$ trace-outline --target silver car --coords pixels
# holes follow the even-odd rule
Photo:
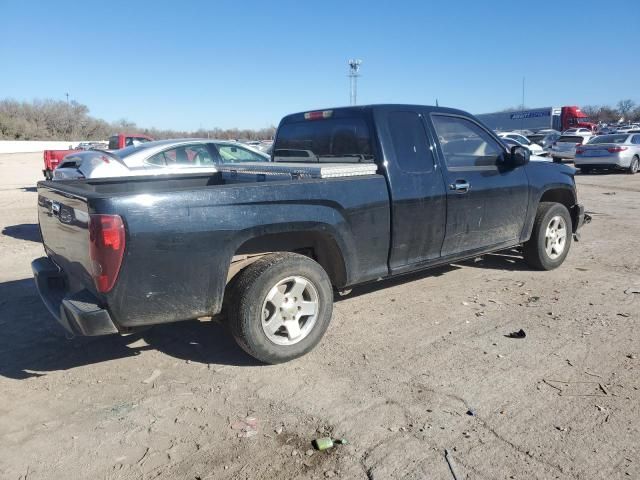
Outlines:
[[[597,169],[625,169],[629,174],[634,174],[638,171],[640,162],[640,133],[633,134],[621,133],[597,136],[593,138],[586,144],[581,146],[576,149],[575,166],[583,172],[587,172]]]
[[[550,155],[553,159],[553,161],[558,163],[567,160],[573,160],[575,157],[576,148],[587,142],[588,138],[581,135],[567,135],[563,134],[552,146],[549,152]]]
[[[151,141],[108,152],[97,150],[81,152],[66,156],[64,160],[53,172],[53,180],[85,178],[95,178],[201,172],[217,172],[216,165],[224,163],[251,162],[265,162],[270,160],[269,155],[229,140],[187,139]]]

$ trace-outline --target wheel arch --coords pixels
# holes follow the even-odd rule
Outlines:
[[[227,278],[227,284],[244,268],[263,256],[274,252],[290,252],[302,254],[318,262],[327,273],[333,285],[338,288],[346,286],[348,279],[347,265],[341,249],[337,241],[329,232],[313,230],[293,231],[265,234],[254,236],[244,241],[235,251],[229,270]]]
[[[568,187],[560,187],[556,186],[548,189],[543,192],[537,204],[543,202],[560,203],[566,207],[570,214],[572,225],[572,230],[574,233],[577,229],[579,220],[578,217],[578,209],[576,209],[577,200],[575,190]]]

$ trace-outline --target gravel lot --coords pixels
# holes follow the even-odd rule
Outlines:
[[[42,305],[31,280],[30,261],[43,254],[37,227],[35,182],[41,178],[41,154],[0,155],[0,328],[0,479],[98,478],[103,479],[175,478],[186,479],[241,478],[453,479],[443,452],[449,449],[459,479],[640,479],[640,322],[640,175],[612,174],[578,175],[579,196],[594,218],[559,271],[531,272],[517,255],[507,252],[385,283],[383,287],[358,289],[337,303],[333,321],[323,342],[308,356],[280,366],[260,366],[236,347],[219,322],[182,322],[127,336],[68,339]],[[311,450],[310,441],[326,431],[350,442],[323,453]],[[256,418],[257,435],[243,426],[247,416]],[[505,334],[525,329],[525,339],[505,338]]]

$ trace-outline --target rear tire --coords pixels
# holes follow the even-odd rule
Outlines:
[[[638,156],[634,156],[626,173],[633,174],[637,173],[640,165],[640,159]]]
[[[538,207],[530,239],[523,246],[523,256],[528,265],[539,270],[551,270],[560,266],[564,261],[570,249],[572,237],[572,222],[568,209],[560,203],[546,202],[541,202]]]
[[[299,254],[283,252],[266,255],[242,270],[234,280],[229,299],[227,320],[232,334],[239,346],[250,355],[263,362],[270,364],[282,363],[299,357],[307,353],[317,345],[326,331],[332,317],[333,299],[333,290],[329,277],[323,268],[314,260]]]

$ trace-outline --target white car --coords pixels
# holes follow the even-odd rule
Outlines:
[[[566,130],[562,132],[562,135],[576,135],[589,136],[593,135],[593,133],[590,129],[582,127],[578,127],[580,128],[571,128]]]
[[[554,162],[559,163],[565,160],[574,160],[576,153],[576,148],[588,142],[593,136],[590,132],[589,135],[577,133],[562,134],[559,139],[553,144],[549,152]]]
[[[270,162],[270,157],[264,153],[255,150],[236,142],[204,139],[181,139],[179,140],[165,140],[142,143],[114,151],[90,150],[67,155],[62,163],[53,171],[53,180],[151,175],[178,173],[209,172],[217,172],[216,165],[227,163],[248,162]]]
[[[506,145],[509,149],[514,146],[524,146],[521,144],[517,141],[507,137],[501,137],[502,142]],[[546,162],[550,162],[551,161],[548,157],[532,154],[530,156],[530,161]]]
[[[521,145],[529,149],[530,154],[540,156],[548,154],[541,146],[535,143],[530,141],[527,137],[519,133],[515,132],[499,132],[497,135],[501,138],[508,138],[517,142]]]

